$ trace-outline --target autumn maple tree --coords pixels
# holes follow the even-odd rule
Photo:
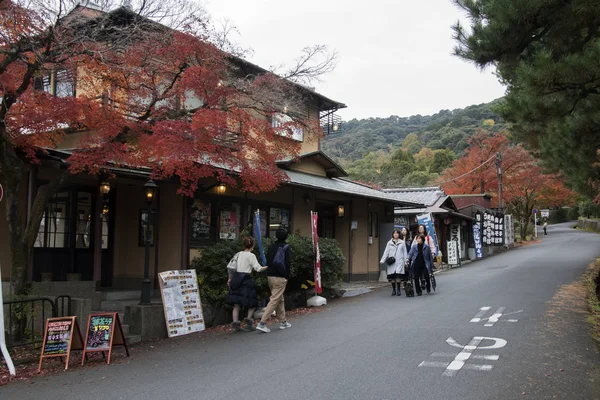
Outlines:
[[[449,194],[465,194],[486,193],[493,194],[492,207],[498,207],[498,181],[496,167],[496,154],[500,153],[502,157],[503,187],[503,200],[505,211],[521,222],[521,238],[525,236],[534,207],[553,208],[571,204],[575,195],[564,186],[561,177],[556,174],[546,173],[535,158],[520,145],[512,143],[507,136],[501,133],[490,136],[485,133],[478,133],[469,140],[469,146],[462,157],[454,162],[451,168],[445,170],[440,179],[443,183],[442,187]]]
[[[143,167],[150,170],[153,179],[177,179],[180,183],[180,193],[191,196],[196,191],[199,179],[211,177],[251,192],[274,190],[283,178],[275,161],[298,155],[300,143],[290,139],[294,129],[318,131],[318,120],[305,112],[306,91],[294,82],[315,78],[332,69],[336,58],[321,46],[307,47],[289,70],[279,75],[253,66],[218,46],[226,47],[232,43],[213,29],[197,5],[187,0],[151,0],[127,2],[130,6],[114,8],[116,1],[100,0],[100,5],[67,0],[0,0],[0,177],[5,187],[5,203],[10,239],[12,294],[17,297],[27,292],[27,268],[45,205],[57,190],[76,175],[110,174],[110,167]],[[18,192],[30,164],[53,164],[46,156],[49,149],[57,148],[70,135],[77,135],[78,142],[53,180],[38,187],[27,223],[23,217]],[[54,82],[59,73],[70,80],[75,93],[46,93],[45,84]],[[286,116],[275,129],[271,120],[284,112]]]

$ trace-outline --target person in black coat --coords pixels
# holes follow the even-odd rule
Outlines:
[[[422,296],[422,290],[419,282],[422,275],[426,282],[427,293],[430,293],[431,287],[430,275],[433,267],[433,258],[430,247],[425,243],[425,235],[416,235],[416,244],[411,249],[408,256],[409,261],[412,266],[416,292],[418,296]]]
[[[274,310],[276,312],[276,316],[280,322],[279,329],[286,329],[291,327],[291,324],[287,322],[285,313],[284,294],[292,264],[292,252],[289,244],[286,243],[288,235],[288,231],[282,228],[276,231],[276,235],[277,241],[270,246],[267,253],[267,276],[269,287],[271,291],[271,296],[268,304],[264,311],[262,318],[256,329],[266,333],[270,332],[270,328],[267,327],[266,323]]]

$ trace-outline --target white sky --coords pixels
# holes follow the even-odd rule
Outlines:
[[[340,52],[336,70],[323,78],[324,82],[315,84],[317,92],[348,105],[340,114],[345,119],[375,117],[422,115],[432,114],[442,109],[453,109],[488,102],[504,95],[504,89],[489,69],[482,72],[474,66],[452,55],[454,44],[451,27],[459,18],[464,19],[466,15],[449,0],[373,0],[361,1],[305,0],[301,1],[269,0],[205,0],[205,7],[215,20],[229,19],[239,28],[241,35],[236,41],[255,50],[249,60],[265,68],[289,62],[298,56],[302,48],[308,45],[323,44]]]

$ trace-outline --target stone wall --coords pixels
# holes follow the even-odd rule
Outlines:
[[[584,230],[589,231],[600,233],[600,220],[599,220],[580,218],[578,221],[577,227]]]

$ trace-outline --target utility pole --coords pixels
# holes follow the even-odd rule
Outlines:
[[[504,213],[503,212],[503,192],[502,171],[502,156],[500,152],[499,151],[496,155],[496,164],[498,183],[499,202],[499,206],[500,212]]]

